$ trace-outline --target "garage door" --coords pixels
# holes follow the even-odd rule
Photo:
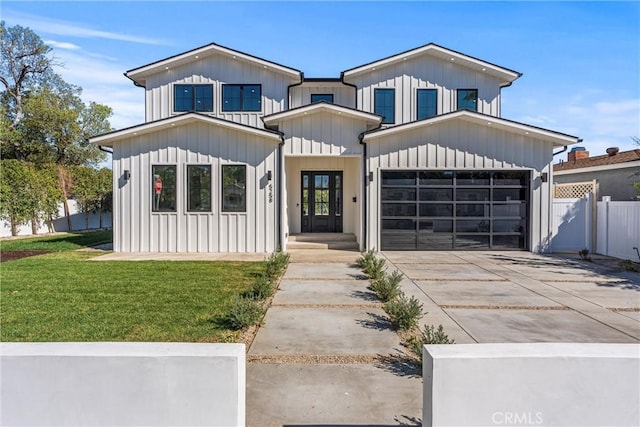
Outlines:
[[[526,250],[528,242],[529,192],[530,173],[526,171],[382,171],[381,188],[381,250]]]

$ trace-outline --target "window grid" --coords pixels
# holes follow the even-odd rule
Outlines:
[[[209,84],[174,84],[174,112],[181,112],[195,111],[199,112],[213,112],[213,85]]]
[[[261,85],[257,84],[224,84],[222,87],[222,112],[229,112],[243,111],[247,112],[259,112],[262,110],[261,97]]]
[[[374,113],[383,116],[382,124],[391,124],[395,123],[395,89],[391,88],[376,88],[374,92]]]
[[[396,244],[408,249],[525,249],[528,235],[528,171],[465,172],[383,171],[381,189],[382,235],[390,249]],[[429,180],[420,178],[441,175],[441,179]],[[406,247],[411,238],[414,243]]]
[[[417,106],[416,119],[419,120],[428,118],[433,117],[437,115],[437,89],[417,89]]]

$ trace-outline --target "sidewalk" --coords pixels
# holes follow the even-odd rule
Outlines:
[[[420,425],[422,410],[422,381],[419,374],[393,356],[401,355],[404,350],[386,318],[379,302],[367,288],[368,283],[357,268],[347,263],[294,263],[289,266],[271,306],[249,352],[247,370],[247,426],[317,425],[321,424],[342,425]]]

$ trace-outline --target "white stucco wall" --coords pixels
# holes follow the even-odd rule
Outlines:
[[[527,344],[428,345],[424,348],[423,377],[424,381],[423,426],[475,426],[526,425],[549,426],[640,426],[640,344],[560,344],[536,343]]]
[[[184,426],[245,426],[245,344],[127,343],[1,343],[1,351],[1,424],[7,426]]]

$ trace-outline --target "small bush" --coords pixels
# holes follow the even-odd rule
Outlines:
[[[231,329],[238,330],[248,327],[258,322],[263,311],[261,303],[251,298],[247,298],[237,294],[230,302],[226,318],[228,325]]]
[[[444,332],[442,324],[440,324],[437,329],[432,325],[425,325],[423,329],[420,332],[418,336],[414,336],[409,339],[406,346],[415,354],[420,361],[422,360],[423,346],[427,344],[455,344],[454,340],[449,338]]]
[[[273,281],[277,279],[284,271],[289,261],[290,255],[286,253],[280,252],[273,252],[267,260],[266,267],[266,273],[268,278]]]
[[[272,296],[275,290],[271,282],[267,276],[262,275],[257,277],[253,284],[251,288],[247,293],[246,296],[258,300],[264,300]]]
[[[361,254],[363,255],[356,260],[356,265],[365,272],[367,268],[376,258],[375,254],[373,250],[371,250]]]
[[[591,262],[592,260],[589,254],[591,252],[586,248],[579,251],[578,252],[579,255],[582,260],[589,261]]]
[[[407,298],[403,292],[400,292],[397,299],[387,302],[384,306],[385,312],[389,315],[391,322],[395,329],[400,330],[410,330],[415,328],[423,314],[423,306],[415,297]]]
[[[630,260],[622,260],[618,262],[619,267],[625,271],[636,272],[640,271],[638,266],[639,265]]]
[[[383,258],[375,258],[365,267],[364,271],[371,280],[377,280],[384,277],[386,270],[385,266],[386,262]]]
[[[390,274],[386,274],[382,277],[372,282],[371,288],[382,302],[387,302],[397,297],[401,293],[399,285],[403,275],[397,270]]]

